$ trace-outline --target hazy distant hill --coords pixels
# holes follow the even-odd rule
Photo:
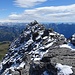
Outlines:
[[[17,24],[18,25],[9,25],[3,24],[5,25],[0,25],[0,42],[5,41],[11,41],[15,38],[18,37],[18,36],[25,27],[25,24],[21,25]]]

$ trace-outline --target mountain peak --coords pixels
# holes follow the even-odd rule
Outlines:
[[[66,53],[71,53],[67,48],[61,48],[60,45],[67,44],[67,41],[65,37],[63,37],[65,36],[54,31],[50,28],[51,29],[46,29],[43,25],[39,24],[35,19],[35,21],[28,24],[26,28],[20,36],[15,40],[11,44],[9,49],[7,53],[3,59],[0,66],[0,74],[3,75],[16,75],[14,74],[19,75],[19,74],[22,75],[48,75],[46,74],[58,75],[58,71],[60,73],[61,70],[62,71],[62,70],[57,64],[57,67],[55,67],[57,63],[57,62],[62,64],[61,65],[64,67],[63,63],[61,59],[62,58],[67,55],[69,56],[70,55]],[[71,69],[69,65],[69,69],[71,72],[66,72],[66,74],[64,75],[69,74],[68,75],[72,74],[72,70]],[[61,69],[60,71],[59,71],[58,66]],[[65,70],[63,70],[63,73],[64,74]],[[66,57],[65,60],[67,60]],[[65,53],[63,53],[64,51]],[[68,51],[70,52],[67,52]]]
[[[31,26],[38,24],[40,24],[35,20],[32,22],[28,24],[31,25],[33,25]]]

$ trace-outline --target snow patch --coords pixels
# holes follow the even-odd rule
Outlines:
[[[63,47],[67,48],[72,49],[70,50],[75,51],[75,46],[74,46],[70,43],[66,44],[60,45],[61,48],[65,48]]]
[[[43,36],[43,39],[47,39],[48,37],[49,36],[45,36],[44,38]]]
[[[55,69],[56,67],[58,71],[57,75],[69,75],[73,73],[72,68],[72,67],[67,65],[63,65],[59,63],[57,63],[55,67]]]
[[[51,33],[48,34],[54,36],[57,34]]]
[[[45,44],[45,48],[48,48],[54,44],[54,42],[57,42],[55,41],[54,41],[50,43],[46,45]]]
[[[17,69],[22,68],[24,68],[25,64],[25,62],[22,62]]]
[[[37,40],[41,38],[41,36],[39,36],[35,39]]]

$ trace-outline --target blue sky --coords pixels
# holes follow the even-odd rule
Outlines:
[[[75,22],[75,0],[0,0],[0,22],[29,22],[35,20],[42,22]]]

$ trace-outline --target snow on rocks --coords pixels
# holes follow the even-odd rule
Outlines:
[[[53,31],[53,30],[46,29],[42,26],[44,25],[38,24],[36,21],[32,22],[29,24],[28,25],[21,35],[18,37],[20,38],[18,38],[12,42],[9,49],[7,53],[3,59],[1,63],[2,63],[0,66],[0,73],[6,75],[4,74],[8,75],[12,73],[9,73],[11,69],[13,72],[16,71],[15,69],[21,70],[19,69],[25,69],[25,65],[26,67],[28,62],[29,63],[32,61],[34,62],[38,61],[42,61],[40,60],[42,59],[44,55],[48,53],[50,47],[58,46],[60,44],[57,44],[58,42],[62,44],[63,44],[65,38],[64,36],[59,34],[59,33]],[[48,73],[44,72],[44,75]],[[28,58],[30,58],[29,61],[28,60]],[[61,45],[60,47],[62,47]],[[35,73],[34,75],[36,75]]]
[[[18,68],[17,66],[17,69],[24,68],[25,64],[25,62],[22,62],[19,66]]]
[[[75,45],[75,34],[73,34],[70,39],[72,44]]]
[[[2,65],[0,61],[0,71],[2,69]]]
[[[48,37],[49,36],[45,36],[44,38],[43,36],[43,39],[47,39]]]
[[[75,34],[74,34],[71,36],[75,38]]]
[[[55,69],[56,67],[58,71],[57,75],[69,75],[73,73],[72,68],[72,67],[67,65],[63,65],[59,63],[57,63],[55,67]]]
[[[54,42],[57,42],[55,41],[54,41],[50,43],[46,45],[45,44],[45,48],[48,48],[52,46]]]
[[[75,51],[75,46],[73,44],[69,43],[68,44],[64,44],[60,45],[60,48],[68,48],[72,50],[73,51]]]

